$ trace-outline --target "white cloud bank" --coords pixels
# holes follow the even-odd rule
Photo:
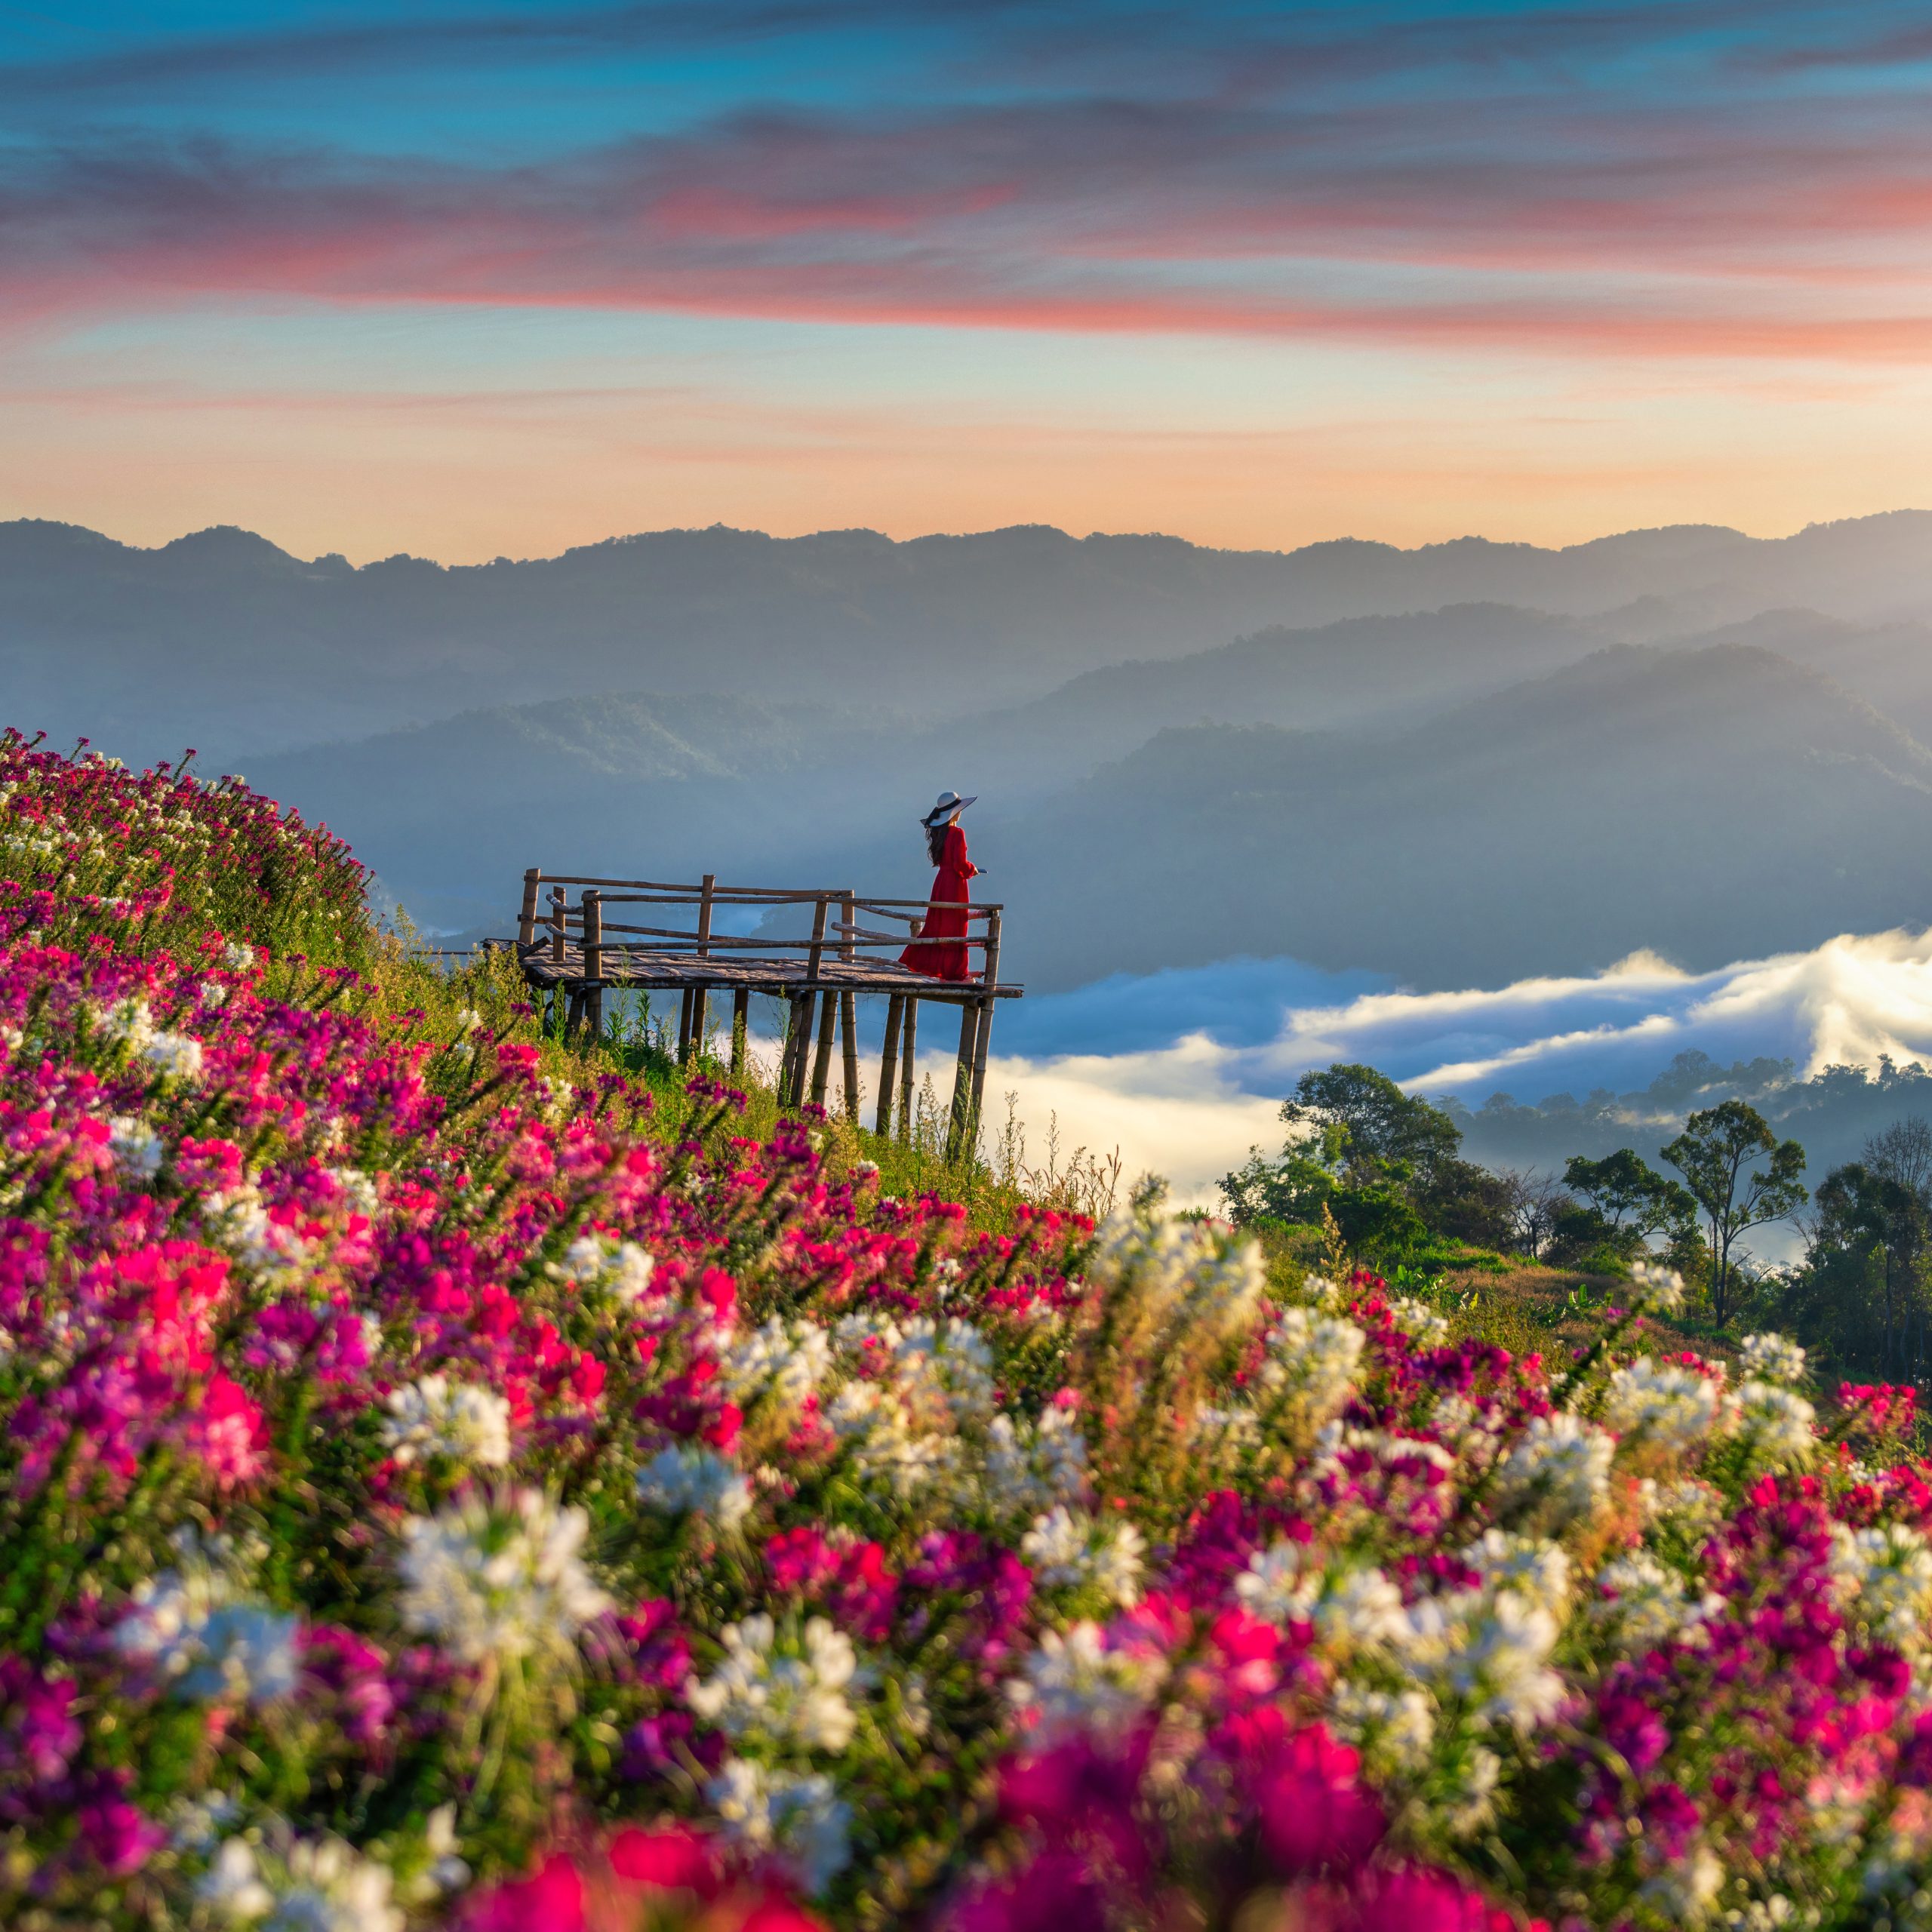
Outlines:
[[[1034,1152],[1055,1114],[1063,1146],[1120,1152],[1127,1171],[1166,1174],[1182,1200],[1208,1201],[1216,1180],[1257,1143],[1272,1149],[1281,1138],[1275,1109],[1300,1072],[1338,1060],[1367,1061],[1422,1094],[1455,1094],[1473,1106],[1499,1090],[1534,1101],[1556,1092],[1643,1088],[1679,1052],[1699,1048],[1722,1063],[1761,1057],[1792,1060],[1801,1076],[1835,1063],[1874,1065],[1881,1056],[1932,1064],[1932,930],[1837,937],[1818,948],[1692,974],[1641,954],[1594,977],[1527,980],[1496,990],[1414,994],[1392,989],[1367,975],[1326,976],[1293,961],[1245,959],[1037,998],[1001,1014],[995,1044],[1022,1051],[996,1055],[988,1069],[989,1114],[999,1115],[992,1097],[1014,1092]],[[1091,1050],[1110,1039],[1121,1051]]]

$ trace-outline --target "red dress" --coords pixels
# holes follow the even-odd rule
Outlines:
[[[965,836],[960,826],[954,823],[946,832],[939,868],[928,897],[936,903],[928,912],[921,937],[923,940],[950,940],[958,943],[943,945],[913,943],[900,955],[900,963],[931,977],[960,983],[974,977],[966,943],[968,882],[979,871],[968,859]]]

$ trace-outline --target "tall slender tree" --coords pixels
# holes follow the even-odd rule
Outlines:
[[[1778,1143],[1762,1115],[1746,1103],[1734,1099],[1690,1115],[1681,1134],[1660,1149],[1663,1157],[1683,1174],[1686,1187],[1706,1219],[1711,1260],[1710,1297],[1713,1316],[1721,1325],[1734,1313],[1736,1275],[1732,1256],[1736,1241],[1748,1229],[1787,1217],[1808,1198],[1801,1177],[1805,1165],[1804,1149],[1793,1139]],[[1746,1173],[1749,1162],[1767,1156],[1763,1169]]]

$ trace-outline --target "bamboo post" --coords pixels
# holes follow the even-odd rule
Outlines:
[[[781,1064],[780,1104],[796,1107],[803,1100],[814,995],[808,992],[795,994],[791,1001],[787,1035]]]
[[[709,956],[716,875],[707,873],[703,876],[697,928],[697,955],[701,959]],[[690,1029],[690,1054],[693,1056],[702,1050],[708,1015],[708,989],[702,984],[693,989]]]
[[[525,870],[518,928],[518,941],[520,949],[527,951],[534,943],[540,887],[542,878],[540,869],[533,867]]]
[[[586,888],[582,900],[583,943],[585,983],[586,1014],[592,1041],[601,1039],[602,1027],[602,921],[601,893],[594,888]]]
[[[874,1131],[881,1137],[889,1137],[892,1132],[900,1035],[908,1001],[903,994],[894,994],[889,998]]]
[[[813,1066],[811,1098],[813,1104],[823,1108],[827,1091],[838,1004],[836,994],[828,987],[819,995],[820,1008],[816,1053]]]
[[[821,967],[829,906],[828,900],[821,894],[816,900],[814,925],[808,957],[808,980],[809,989],[816,992]]]
[[[695,989],[688,986],[681,992],[678,1041],[676,1056],[678,1065],[684,1065],[689,1056],[692,1032]]]
[[[858,1122],[861,1106],[856,1037],[855,995],[848,990],[839,995],[840,1028],[842,1054],[842,1075],[844,1109],[847,1118],[855,1124]]]
[[[971,1100],[972,1116],[975,1126],[982,1116],[983,1098],[995,1004],[1001,943],[1001,911],[995,906],[988,909],[986,937],[983,958],[982,982],[986,991],[982,1004],[974,1054]]]
[[[968,1135],[972,1073],[980,1018],[978,1003],[970,1001],[961,1002],[961,1020],[945,1155],[949,1164],[955,1163],[970,1152],[972,1142]]]
[[[860,1106],[859,1075],[857,1052],[855,995],[847,989],[839,995],[839,1018],[841,1048],[844,1111],[848,1119],[856,1124],[859,1118]],[[842,897],[841,959],[850,962],[856,958],[855,937],[857,928],[855,893],[848,889]]]
[[[567,920],[565,891],[561,885],[552,886],[549,896],[550,961],[554,975],[551,998],[552,1024],[567,1041],[574,1029],[577,1014],[575,998],[566,992],[561,977],[565,962]]]
[[[748,1043],[749,990],[741,986],[734,992],[731,1056],[731,1077],[734,1082],[742,1081],[745,1075]]]
[[[918,1001],[916,996],[906,995],[901,1050],[898,1135],[902,1143],[909,1143],[914,1124],[915,1073]]]

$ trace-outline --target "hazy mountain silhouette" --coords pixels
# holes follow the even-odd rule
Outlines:
[[[195,742],[217,758],[427,721],[463,708],[617,691],[746,693],[765,700],[886,706],[936,718],[1015,704],[1100,666],[1198,651],[1258,630],[1490,601],[1579,617],[1642,602],[1663,635],[1680,606],[1684,632],[1795,605],[1861,624],[1932,616],[1932,515],[1904,511],[1764,540],[1703,525],[1635,532],[1555,551],[1471,538],[1411,550],[1349,540],[1284,553],[1217,551],[1158,536],[1088,537],[1032,527],[899,543],[863,530],[782,540],[728,529],[661,531],[572,549],[558,558],[451,568],[401,555],[355,569],[338,556],[301,561],[245,531],[216,528],[145,550],[69,525],[26,520],[0,525],[0,689],[8,717],[64,734],[84,733],[142,759]]]
[[[1427,987],[1469,985],[1601,968],[1644,946],[1694,969],[1923,918],[1932,904],[1932,754],[1841,686],[1758,648],[1729,645],[1687,651],[1618,646],[1563,672],[1487,697],[1392,741],[1224,725],[1170,730],[1045,809],[1008,822],[986,841],[1001,858],[1001,893],[1026,909],[1012,922],[1014,952],[1043,986],[1072,984],[1105,971],[1200,964],[1237,953],[1288,955],[1327,968],[1370,965]]]

